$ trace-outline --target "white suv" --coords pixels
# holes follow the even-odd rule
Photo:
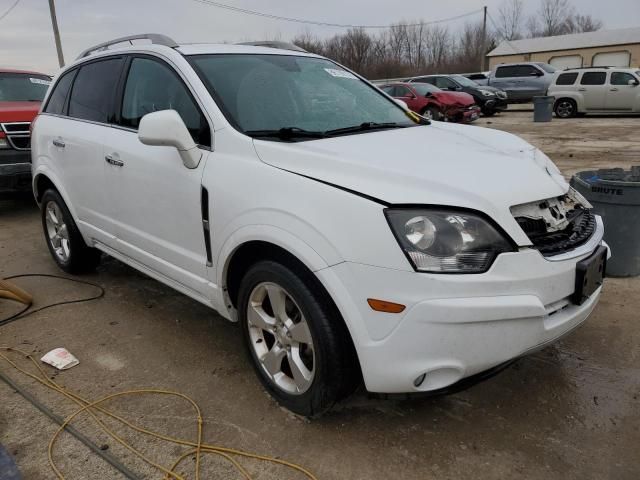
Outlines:
[[[592,213],[589,204],[571,189],[553,163],[540,151],[513,135],[493,130],[423,120],[360,77],[328,59],[307,53],[244,45],[177,45],[165,36],[151,35],[152,44],[115,47],[116,42],[96,47],[60,73],[33,128],[33,187],[41,208],[44,233],[53,258],[63,270],[73,273],[92,269],[106,253],[218,311],[224,317],[240,323],[250,359],[267,390],[287,408],[304,415],[319,415],[363,381],[371,392],[421,392],[438,390],[539,348],[572,330],[587,318],[598,302],[607,253],[601,219]]]
[[[640,113],[640,70],[636,69],[605,67],[594,67],[583,69],[571,69],[557,73],[548,91],[548,95],[555,97],[555,114],[561,118],[569,118],[579,114],[596,113]]]

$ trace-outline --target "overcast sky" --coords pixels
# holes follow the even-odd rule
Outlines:
[[[58,19],[66,62],[73,60],[83,48],[117,37],[142,32],[166,33],[178,42],[232,42],[279,37],[285,41],[306,30],[321,36],[329,36],[342,30],[334,28],[302,25],[241,14],[203,4],[193,0],[56,0]],[[218,0],[222,3],[273,14],[336,23],[384,25],[402,20],[415,22],[421,19],[428,21],[451,17],[479,9],[486,4],[495,19],[498,15],[497,9],[503,0],[406,0],[402,2],[383,0],[270,0]],[[0,22],[0,67],[29,68],[48,73],[56,73],[58,67],[49,14],[47,0],[21,0],[14,10]],[[607,29],[640,26],[640,0],[572,0],[580,13],[588,13],[603,20]],[[463,22],[481,19],[479,15],[448,23],[453,32]],[[0,16],[13,4],[15,0],[0,0]],[[538,4],[537,0],[525,0],[532,12]]]

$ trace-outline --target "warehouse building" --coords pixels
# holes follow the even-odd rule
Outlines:
[[[598,66],[634,67],[640,66],[640,27],[614,30],[602,30],[594,32],[518,40],[514,41],[505,41],[487,55],[489,62],[490,68],[502,63],[507,63],[527,61],[549,63],[558,68],[572,68]]]

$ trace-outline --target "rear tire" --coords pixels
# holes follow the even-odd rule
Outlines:
[[[257,375],[265,388],[281,405],[295,413],[307,417],[318,417],[351,392],[358,386],[357,363],[348,332],[335,306],[323,294],[309,277],[310,272],[302,272],[271,260],[265,260],[257,263],[249,269],[241,282],[239,291],[238,314],[248,354]]]
[[[554,106],[554,111],[557,117],[565,119],[574,117],[578,114],[578,110],[576,102],[571,99],[563,98],[558,100],[557,100]]]
[[[62,270],[71,274],[91,272],[100,264],[101,254],[99,250],[87,246],[74,221],[65,203],[57,190],[49,189],[43,194],[41,202],[41,219],[46,242],[53,259]]]

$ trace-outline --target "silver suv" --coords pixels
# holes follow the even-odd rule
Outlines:
[[[556,75],[549,89],[549,95],[556,97],[554,111],[559,118],[569,118],[579,114],[596,113],[640,113],[640,69],[605,67],[594,67],[582,69],[573,69],[560,72]]]
[[[517,102],[526,102],[531,101],[533,97],[546,95],[547,90],[553,80],[556,69],[550,64],[534,62],[527,62],[523,63],[502,64],[495,67],[488,76],[488,85],[507,92],[510,103]]]

